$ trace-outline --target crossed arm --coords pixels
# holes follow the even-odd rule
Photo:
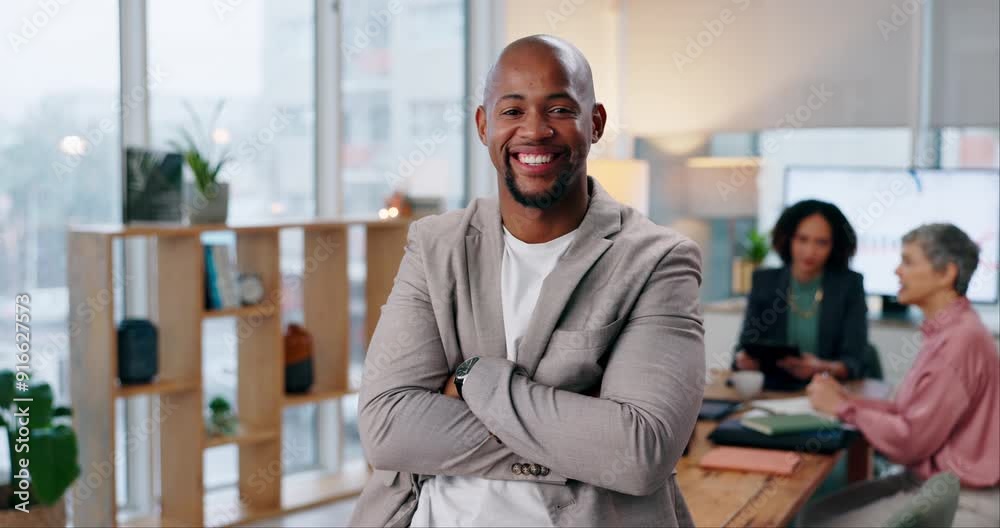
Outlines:
[[[487,357],[477,363],[464,384],[465,402],[439,393],[451,374],[431,307],[419,246],[418,224],[414,224],[394,287],[378,324],[368,354],[359,404],[359,423],[366,452],[374,468],[423,474],[476,476],[499,479],[520,479],[509,472],[511,463],[529,461],[551,467],[551,474],[533,481],[563,481],[568,478],[633,495],[648,495],[663,485],[679,457],[695,423],[704,387],[704,357],[703,330],[697,304],[701,259],[694,243],[682,242],[670,250],[650,276],[610,354],[598,398],[536,384],[509,360]]]

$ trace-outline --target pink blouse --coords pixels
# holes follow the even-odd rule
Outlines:
[[[874,447],[895,462],[905,465],[919,477],[926,478],[943,471],[955,473],[965,487],[991,487],[1000,485],[1000,357],[991,335],[964,296],[922,324],[923,344],[911,368],[902,381],[893,402],[857,398],[842,404],[838,411],[840,419],[857,427]]]

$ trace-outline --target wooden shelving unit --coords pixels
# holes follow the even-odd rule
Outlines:
[[[367,478],[367,468],[305,478],[281,476],[282,412],[286,407],[338,399],[354,393],[349,384],[349,292],[347,234],[352,225],[366,228],[366,340],[372,336],[380,308],[387,298],[405,246],[408,223],[400,220],[340,219],[263,225],[72,225],[68,234],[70,306],[100,306],[99,311],[71,310],[70,329],[74,420],[84,475],[116,461],[114,399],[144,396],[159,398],[163,416],[158,416],[161,499],[153,516],[126,518],[117,513],[114,470],[95,485],[92,479],[79,478],[76,485],[88,488],[74,505],[73,523],[78,526],[214,526],[239,524],[359,494]],[[159,375],[152,384],[120,386],[116,378],[115,288],[126,287],[113,280],[114,239],[146,237],[156,271],[151,274],[151,318],[159,331]],[[314,338],[314,383],[309,394],[284,395],[279,236],[281,229],[303,229],[305,268],[300,285],[303,301],[304,325]],[[237,403],[243,433],[233,437],[215,438],[205,436],[202,385],[202,322],[215,317],[237,318]],[[266,295],[261,305],[221,310],[204,310],[202,233],[224,231],[235,234],[238,268],[261,275]],[[228,443],[238,446],[239,481],[227,500],[205,495],[202,451]]]

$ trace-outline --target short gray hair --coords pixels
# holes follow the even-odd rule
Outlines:
[[[903,243],[918,243],[931,263],[933,268],[938,271],[943,271],[949,263],[955,263],[957,270],[957,275],[954,284],[954,288],[959,295],[966,295],[972,276],[978,265],[980,248],[965,232],[952,224],[940,223],[922,225],[908,232],[902,239]]]

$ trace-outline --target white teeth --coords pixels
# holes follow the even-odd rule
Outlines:
[[[518,159],[523,163],[530,165],[539,165],[551,162],[554,157],[554,154],[526,154],[522,153],[518,155]]]

